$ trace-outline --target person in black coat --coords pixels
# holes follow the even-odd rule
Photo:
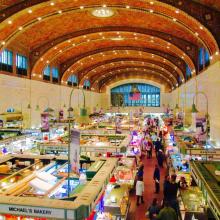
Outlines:
[[[159,139],[158,137],[154,144],[155,145],[155,149],[156,157],[158,156],[158,153],[161,148],[162,150],[162,145],[160,140]]]
[[[179,216],[180,214],[179,208],[179,204],[177,198],[178,189],[179,189],[178,183],[176,183],[176,175],[174,174],[175,175],[171,175],[170,182],[167,187],[167,193],[166,198],[167,196],[166,200],[170,203],[171,207],[175,210],[177,215]]]
[[[164,200],[163,198],[164,201],[169,200],[167,199],[169,195],[169,191],[170,177],[169,175],[166,175],[164,181],[163,186],[163,190]]]
[[[160,149],[157,156],[158,164],[161,168],[163,168],[163,164],[164,158],[163,151],[161,150]]]
[[[143,178],[144,172],[144,165],[142,164],[139,168],[137,172],[137,178]]]
[[[153,177],[155,184],[155,193],[159,193],[160,189],[160,181],[159,183],[160,179],[160,171],[157,164],[156,166],[155,164],[155,168]]]

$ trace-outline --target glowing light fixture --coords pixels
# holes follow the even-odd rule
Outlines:
[[[120,37],[111,38],[111,40],[117,41],[124,40],[124,37],[123,39],[120,35]]]
[[[104,18],[110,17],[114,15],[114,11],[113,10],[106,7],[101,7],[103,8],[97,8],[95,9],[91,12],[93,16],[97,17]]]

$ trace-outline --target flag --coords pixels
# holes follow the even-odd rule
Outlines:
[[[141,99],[141,93],[137,87],[135,86],[137,85],[132,85],[131,92],[129,94],[129,100],[132,100],[137,101]]]

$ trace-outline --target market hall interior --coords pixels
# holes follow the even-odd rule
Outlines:
[[[205,202],[216,219],[220,219],[218,194],[219,190],[220,126],[220,104],[219,100],[220,88],[220,56],[219,52],[220,40],[220,0],[215,0],[30,0],[1,0],[0,6],[0,152],[0,219],[29,218],[62,219],[99,218],[92,214],[107,188],[107,183],[121,163],[119,158],[130,158],[134,163],[129,169],[134,177],[133,188],[130,194],[130,220],[144,218],[154,196],[161,201],[163,197],[163,181],[169,167],[169,160],[191,161],[189,172],[203,192]],[[153,158],[147,159],[147,150],[143,143],[146,137],[152,139],[152,134],[160,131],[164,132],[161,140],[164,157],[164,166],[161,170],[160,191],[158,195],[153,194],[155,185],[153,174],[158,158],[153,149]],[[145,203],[137,208],[135,186],[138,178],[135,171],[144,163]],[[87,182],[83,187],[74,179],[73,170],[86,174]],[[96,186],[95,197],[88,196],[94,181],[99,181],[100,187]],[[72,162],[72,143],[79,146],[75,154],[74,167]],[[178,156],[171,156],[171,145],[178,148]],[[149,119],[156,119],[160,121],[158,126],[147,124]],[[142,140],[137,139],[138,147],[132,142],[136,132],[139,139],[142,134]],[[47,199],[41,208],[36,205],[42,197]],[[60,186],[65,195],[57,195]],[[84,207],[77,211],[77,202]],[[68,198],[78,195],[72,203]],[[36,174],[38,169],[43,171],[43,175]],[[199,216],[193,216],[194,219],[204,219]],[[34,194],[43,191],[40,197]],[[39,184],[43,187],[34,190]],[[208,186],[209,181],[215,185]]]

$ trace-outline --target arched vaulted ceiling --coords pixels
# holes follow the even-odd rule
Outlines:
[[[201,5],[198,1],[183,0],[163,0],[159,1],[153,0],[79,0],[56,0],[52,1],[38,0],[29,1],[25,0],[5,0],[0,8],[0,35],[1,49],[12,46],[26,50],[29,54],[31,72],[30,77],[36,80],[42,80],[42,72],[47,64],[59,66],[60,72],[60,82],[65,85],[70,75],[74,74],[78,76],[81,87],[85,79],[90,79],[93,91],[102,91],[107,84],[124,77],[131,78],[143,77],[165,85],[167,90],[177,87],[181,83],[187,80],[185,70],[187,64],[193,73],[198,73],[198,48],[205,47],[213,60],[218,57],[220,41],[218,19],[220,19],[220,6],[217,1],[203,0]],[[111,16],[100,17],[110,12]],[[94,12],[98,12],[98,16],[94,16]]]

